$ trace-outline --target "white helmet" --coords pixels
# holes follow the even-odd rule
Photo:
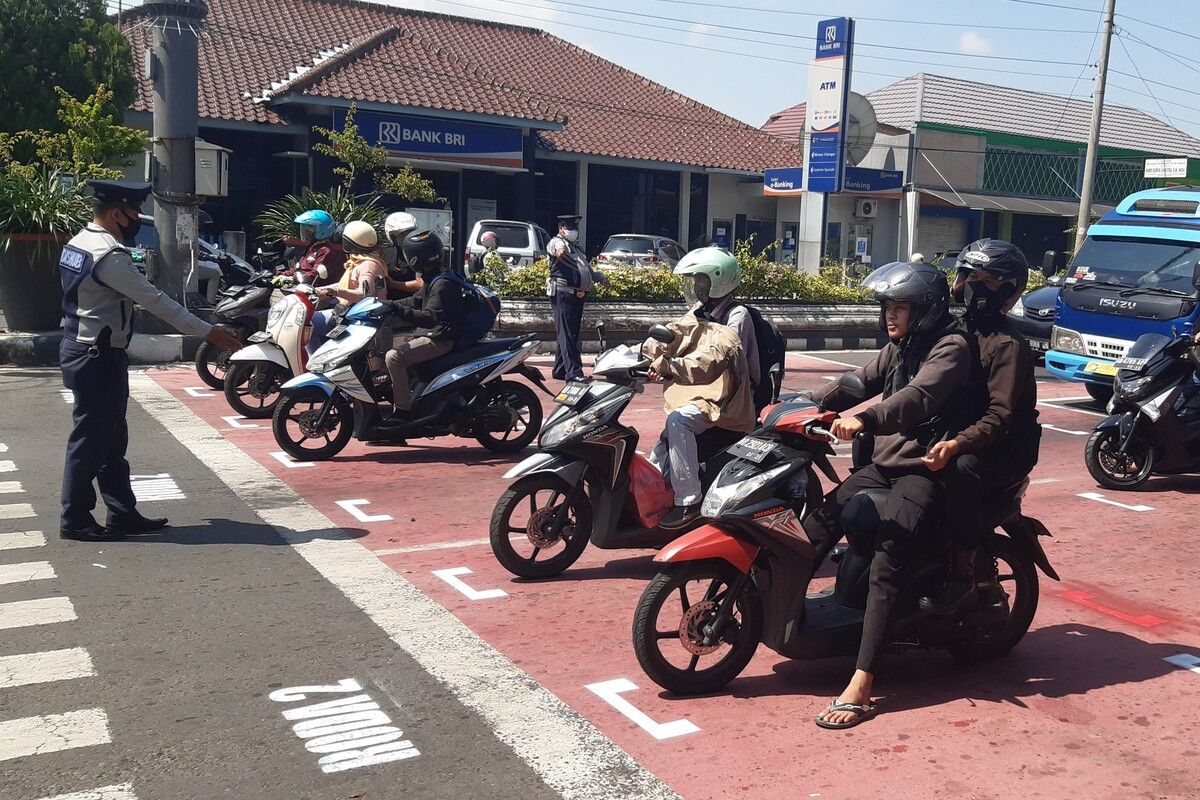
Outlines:
[[[375,248],[378,244],[378,235],[373,226],[363,220],[353,220],[344,226],[342,233],[343,248],[348,252],[366,252]]]
[[[493,231],[485,231],[480,237],[480,243],[486,248],[496,247],[498,244],[498,235]]]
[[[924,263],[925,259],[922,253],[918,252],[915,252],[910,255],[909,261],[912,263]]]
[[[384,233],[393,244],[400,245],[406,235],[417,228],[417,222],[414,216],[407,212],[394,212],[386,218],[384,226]]]

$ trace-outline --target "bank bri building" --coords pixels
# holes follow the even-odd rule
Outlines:
[[[583,242],[594,254],[610,234],[630,232],[670,236],[685,245],[713,237],[729,243],[754,233],[760,241],[774,241],[782,226],[774,199],[762,196],[762,175],[767,168],[794,164],[798,148],[538,29],[348,0],[210,0],[200,47],[200,138],[230,150],[229,195],[204,204],[219,229],[245,229],[265,204],[308,186],[324,188],[335,182],[330,161],[314,151],[314,126],[340,128],[352,103],[357,107],[356,121],[364,138],[387,149],[396,165],[407,161],[433,182],[453,216],[454,248],[459,252],[472,223],[483,216],[533,221],[550,230],[556,214],[584,213]],[[123,15],[120,23],[139,65],[149,40],[148,18],[136,9]],[[153,94],[143,77],[128,123],[149,128]],[[403,208],[403,200],[384,197],[385,206]]]

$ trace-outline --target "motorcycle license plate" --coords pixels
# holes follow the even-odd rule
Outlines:
[[[728,451],[731,455],[759,464],[775,449],[777,443],[769,440],[765,440],[752,437],[746,437],[731,446]]]
[[[264,331],[262,332],[257,332],[251,335],[248,340],[251,343],[259,343],[269,341],[271,338],[271,334]]]
[[[1112,363],[1101,361],[1090,361],[1085,366],[1083,372],[1091,374],[1096,374],[1106,376],[1115,376],[1117,373],[1117,367]]]
[[[1148,358],[1135,358],[1123,357],[1115,362],[1114,367],[1118,370],[1132,370],[1137,371],[1143,369],[1148,362]]]
[[[581,400],[586,394],[589,388],[589,384],[573,382],[568,382],[560,391],[554,399],[558,403],[569,407],[573,406]]]
[[[327,339],[336,339],[345,334],[348,329],[346,325],[340,324],[331,329],[326,336]]]

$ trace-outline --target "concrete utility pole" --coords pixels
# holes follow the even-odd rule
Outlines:
[[[1100,134],[1115,8],[1115,0],[1107,0],[1104,17],[1102,46],[1095,85],[1091,123],[1080,200],[1074,248],[1077,252],[1084,240],[1090,221],[1091,207],[1098,160],[1099,138]]]
[[[143,7],[154,17],[151,46],[146,65],[153,87],[153,107],[151,176],[155,198],[155,227],[159,237],[161,260],[155,283],[167,294],[182,303],[185,290],[185,279],[192,267],[197,229],[197,199],[195,193],[195,144],[198,132],[198,35],[209,8],[203,0],[152,0]]]

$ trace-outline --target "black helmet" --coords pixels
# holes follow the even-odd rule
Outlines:
[[[990,291],[980,292],[975,290],[971,293],[976,296],[967,302],[968,312],[979,311],[994,313],[1004,313],[1027,288],[1030,266],[1025,255],[1016,245],[1003,240],[986,238],[975,241],[961,251],[957,260],[954,293],[955,300],[963,301],[966,297],[966,281],[971,272],[981,271],[1002,282],[1003,287],[998,293]]]
[[[443,256],[443,244],[440,238],[431,230],[424,230],[411,233],[405,238],[401,248],[404,259],[414,270],[423,273],[436,272],[441,271]]]
[[[869,274],[863,281],[862,286],[871,297],[881,305],[880,328],[886,331],[886,323],[882,307],[886,301],[899,301],[912,303],[910,332],[914,334],[927,333],[937,329],[947,318],[949,307],[949,289],[945,273],[929,264],[909,262],[893,262],[883,266]]]

